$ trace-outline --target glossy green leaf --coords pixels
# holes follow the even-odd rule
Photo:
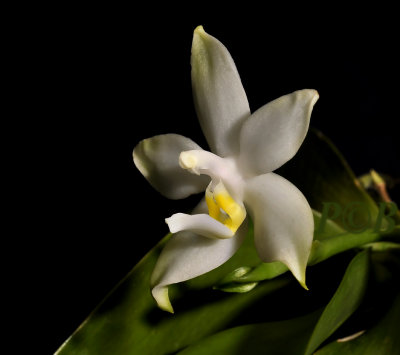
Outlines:
[[[333,355],[342,354],[365,355],[396,355],[400,354],[400,339],[399,335],[400,323],[400,295],[398,295],[390,310],[388,311],[386,315],[376,326],[357,337],[351,340],[342,339],[331,343],[317,351],[315,355]]]
[[[367,250],[356,255],[349,265],[337,290],[329,303],[324,310],[315,328],[307,346],[306,355],[312,354],[320,345],[324,341],[350,317],[358,307],[361,302],[365,292],[368,280],[369,262],[369,251]]]
[[[211,354],[226,355],[240,355],[244,354],[249,355],[267,354],[276,355],[301,354],[303,353],[309,337],[316,322],[321,312],[319,311],[306,316],[289,320],[283,321],[255,324],[248,325],[232,328],[216,334],[201,341],[183,350],[179,355],[207,355]]]
[[[247,309],[256,304],[270,293],[288,284],[288,279],[278,279],[264,283],[253,291],[245,294],[236,294],[224,293],[210,288],[210,280],[219,279],[226,271],[226,265],[209,273],[209,280],[203,278],[171,288],[171,299],[174,305],[176,313],[171,315],[158,309],[150,293],[150,276],[161,249],[167,238],[149,253],[130,273],[76,331],[56,353],[60,355],[73,354],[122,354],[126,355],[135,354],[147,355],[168,354],[177,351],[204,337],[225,329],[243,313],[248,313]],[[240,259],[246,260],[246,245],[230,262],[231,266]],[[259,322],[263,319],[257,317],[258,311],[253,311]],[[268,307],[264,304],[266,312]]]

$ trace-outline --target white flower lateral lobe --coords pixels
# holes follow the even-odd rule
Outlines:
[[[226,239],[231,238],[234,234],[231,229],[226,226],[218,221],[207,214],[190,215],[182,213],[176,213],[170,217],[165,220],[169,228],[171,233],[175,233],[183,231],[193,232],[205,237],[213,239]]]

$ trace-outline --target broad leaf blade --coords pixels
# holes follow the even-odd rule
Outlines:
[[[57,355],[76,354],[131,354],[152,355],[173,353],[207,336],[225,329],[242,314],[270,293],[288,284],[288,279],[278,279],[264,283],[253,291],[245,294],[229,294],[211,289],[204,278],[198,282],[192,281],[193,287],[188,283],[175,287],[171,287],[171,298],[177,314],[171,315],[158,309],[150,293],[150,276],[161,249],[167,238],[149,253],[130,273],[64,344],[58,351]],[[210,273],[210,280],[221,278],[227,270],[218,268]],[[246,247],[234,257],[246,259]],[[200,289],[203,285],[207,289]],[[234,263],[235,259],[229,262]]]
[[[250,355],[267,354],[281,355],[294,354],[301,354],[304,350],[308,339],[316,322],[321,312],[319,311],[306,316],[289,320],[283,321],[255,324],[248,325],[232,328],[216,334],[201,341],[183,350],[179,355],[207,355],[211,354],[226,355],[237,355],[246,354]]]
[[[356,255],[349,265],[337,290],[329,303],[326,307],[314,330],[307,347],[306,355],[312,354],[318,347],[325,340],[351,316],[360,304],[364,295],[368,280],[369,262],[369,251],[367,250]]]
[[[371,329],[366,331],[363,335],[352,340],[344,342],[340,342],[336,341],[329,344],[315,353],[317,355],[333,355],[342,354],[365,355],[396,355],[400,354],[400,339],[399,335],[400,323],[400,295],[398,295],[393,305],[386,315],[376,326]]]

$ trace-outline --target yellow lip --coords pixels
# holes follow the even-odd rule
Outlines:
[[[209,212],[210,216],[223,224],[230,229],[231,229],[234,234],[240,226],[244,220],[246,216],[246,212],[245,208],[234,200],[226,189],[221,181],[214,189],[214,191],[211,191],[210,187],[207,188],[205,197]]]

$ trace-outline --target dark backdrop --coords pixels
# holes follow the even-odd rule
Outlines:
[[[135,168],[131,156],[134,146],[142,139],[164,133],[179,133],[187,136],[206,147],[193,107],[190,77],[190,52],[193,29],[199,24],[225,44],[235,60],[253,111],[269,101],[298,89],[313,88],[319,90],[320,98],[312,115],[311,125],[322,130],[341,150],[357,174],[363,174],[371,168],[396,177],[400,177],[398,136],[396,127],[398,99],[397,62],[394,35],[390,27],[379,25],[371,20],[350,25],[338,18],[329,25],[320,20],[299,18],[293,22],[281,15],[272,22],[272,12],[261,21],[248,18],[219,17],[217,21],[194,13],[181,15],[172,9],[165,13],[161,10],[145,12],[116,8],[86,9],[57,9],[40,21],[36,21],[26,36],[27,91],[32,94],[26,104],[31,118],[25,127],[33,142],[28,155],[31,160],[26,170],[31,197],[27,208],[33,213],[28,225],[34,237],[24,239],[27,253],[33,260],[28,268],[33,280],[28,290],[28,307],[35,309],[35,316],[28,319],[27,327],[39,329],[39,348],[53,351],[63,342],[107,293],[168,230],[163,219],[176,212],[187,210],[197,202],[199,195],[184,201],[168,201],[155,192]]]

